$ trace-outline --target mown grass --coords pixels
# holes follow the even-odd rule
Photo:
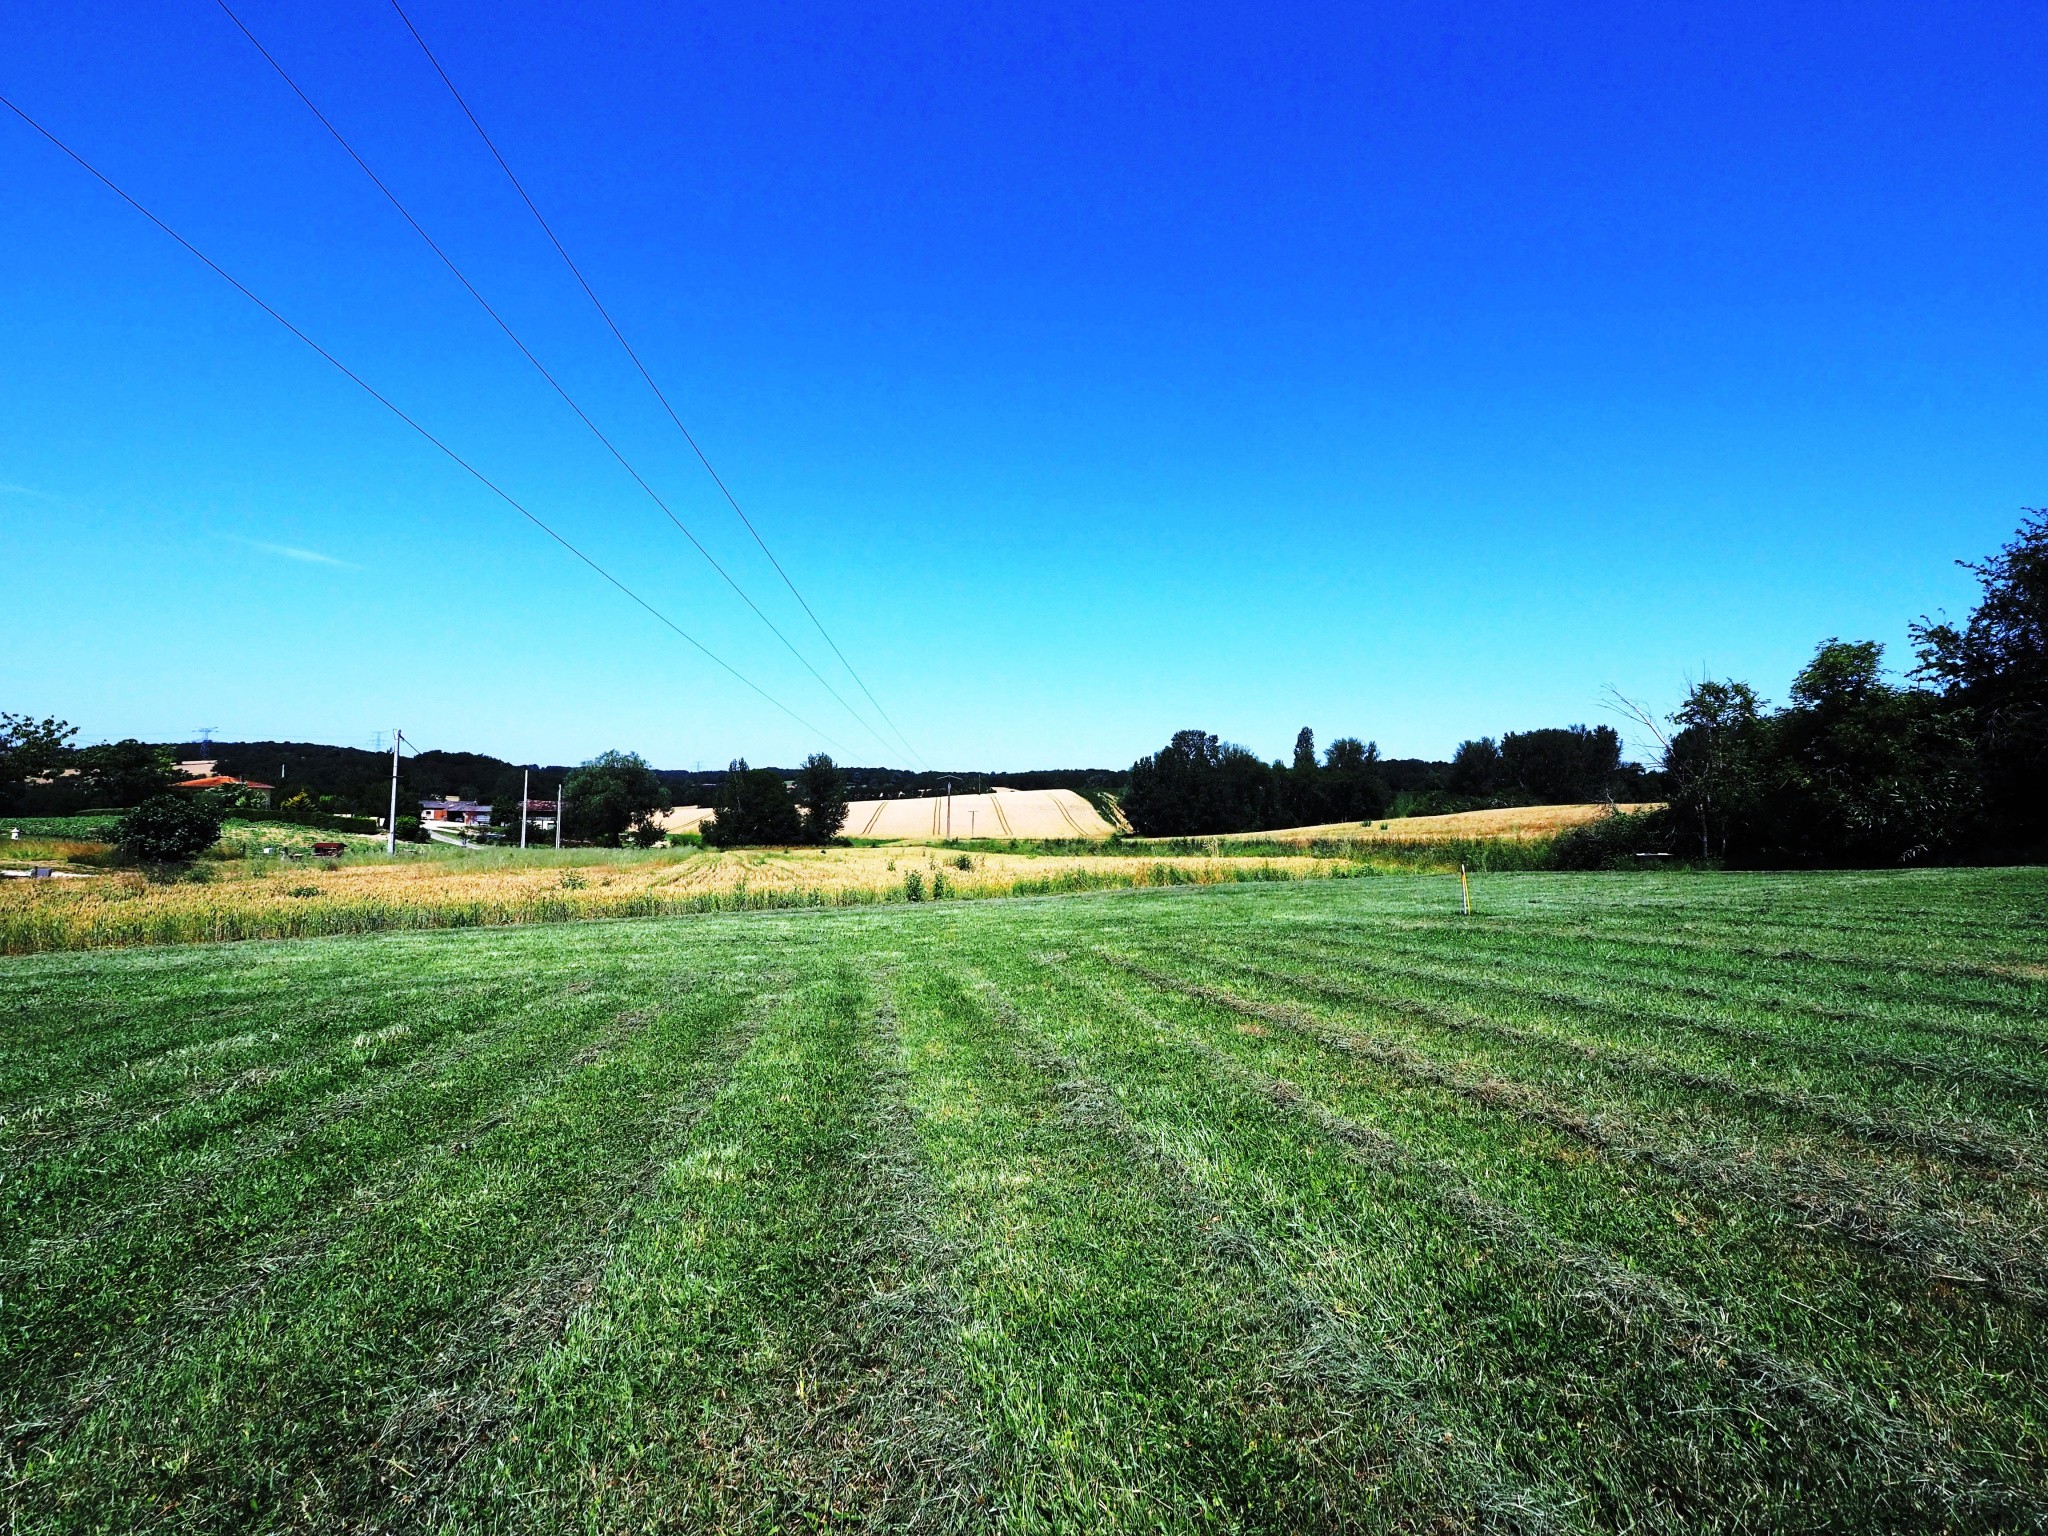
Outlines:
[[[2020,1530],[2048,1528],[2048,963],[2048,876],[2031,870],[1833,875],[1498,876],[1479,883],[1469,920],[1447,878],[1240,885],[1013,903],[945,903],[22,957],[0,963],[0,1473],[13,1530]]]

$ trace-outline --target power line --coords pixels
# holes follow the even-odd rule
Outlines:
[[[654,396],[721,493],[839,661],[906,750],[930,772],[930,766],[888,714],[808,603],[648,370],[470,106],[398,0],[391,0],[393,8],[451,95]]]
[[[548,524],[226,270],[13,101],[0,94],[0,105],[6,108],[354,384],[505,503],[646,612],[756,694],[807,729],[838,745],[835,739],[805,719],[708,648]]]
[[[323,127],[531,365],[677,529],[831,697],[888,751],[889,743],[827,681],[692,532],[541,361],[350,142],[224,0],[217,0],[218,6]]]

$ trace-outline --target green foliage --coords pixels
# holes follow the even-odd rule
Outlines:
[[[921,872],[913,868],[904,872],[903,883],[905,901],[916,903],[924,900],[924,882]]]
[[[114,829],[114,845],[123,856],[145,864],[174,865],[187,864],[216,843],[226,818],[226,809],[208,796],[186,793],[169,793],[147,801],[119,820]]]
[[[1197,730],[1177,731],[1166,748],[1133,764],[1121,806],[1135,829],[1144,836],[1175,836],[1229,833],[1284,825],[1270,767],[1249,751]]]
[[[1613,814],[1560,832],[1548,845],[1547,867],[1570,871],[1634,869],[1651,860],[1668,860],[1675,855],[1679,829],[1668,808],[1645,812]]]
[[[92,803],[112,807],[135,807],[166,791],[176,776],[171,750],[129,738],[113,743],[85,747],[76,753],[74,761],[82,776],[86,793]]]
[[[1998,849],[2029,850],[2048,845],[2048,509],[2027,509],[2014,540],[1985,562],[1965,566],[1980,578],[1982,599],[1963,628],[1923,620],[1913,629],[1920,656],[1916,675],[1934,683],[1954,717],[1954,728],[1968,739],[1981,783],[1987,820],[1983,841]]]
[[[638,754],[613,750],[597,756],[568,775],[563,793],[567,805],[564,826],[565,835],[572,840],[616,848],[630,837],[639,846],[652,846],[660,835],[653,819],[673,808],[673,799],[665,783]],[[638,840],[653,826],[653,837],[645,843]]]
[[[1708,680],[1695,686],[1677,715],[1666,763],[1672,810],[1694,853],[1746,865],[1883,864],[1952,856],[1969,846],[1978,822],[1980,801],[1967,739],[1935,694],[1886,682],[1880,645],[1828,640],[1794,681],[1788,705],[1768,713],[1753,689],[1739,682]]]
[[[56,773],[67,765],[72,749],[70,743],[78,729],[52,716],[39,721],[30,716],[0,711],[0,783],[11,784]]]
[[[812,754],[797,773],[796,800],[803,812],[802,831],[805,842],[822,845],[837,837],[843,828],[849,812],[848,778],[826,754]]]
[[[715,847],[798,844],[805,840],[805,824],[782,776],[772,770],[751,770],[743,758],[732,763],[721,787],[712,817],[702,826],[705,841]]]
[[[1506,733],[1497,743],[1490,737],[1466,741],[1456,750],[1443,792],[1457,800],[1456,810],[1523,804],[1579,804],[1638,797],[1644,790],[1641,770],[1621,761],[1622,741],[1611,726],[1575,726]]]

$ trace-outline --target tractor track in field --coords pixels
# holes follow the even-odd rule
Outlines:
[[[1517,933],[1550,938],[1581,939],[1652,949],[1674,950],[1716,959],[1752,960],[1820,966],[1858,973],[1838,984],[1844,990],[1889,996],[1871,976],[1876,973],[1895,977],[1902,972],[1937,980],[1964,978],[1990,983],[2004,993],[2022,984],[2007,964],[1950,960],[1925,960],[1858,953],[1820,951],[1789,941],[1777,945],[1755,942],[1716,942],[1710,938],[1672,934],[1656,936],[1581,925],[1545,925],[1538,923],[1517,926]],[[2008,1014],[2039,1022],[2041,1001],[1999,996],[1962,999],[1961,1006]],[[1835,930],[1867,941],[1871,923],[1835,925]],[[1443,927],[1439,920],[1415,922],[1414,927]]]
[[[26,1446],[69,1434],[114,1387],[117,1377],[138,1378],[165,1360],[188,1338],[234,1312],[256,1303],[282,1280],[321,1261],[335,1242],[377,1209],[423,1183],[447,1161],[471,1150],[483,1136],[508,1122],[512,1113],[503,1106],[534,1101],[602,1059],[604,1052],[647,1026],[646,1014],[621,1013],[593,1039],[586,1031],[579,1049],[532,1076],[509,1082],[462,1125],[431,1144],[394,1150],[358,1173],[382,1166],[392,1170],[376,1184],[354,1183],[345,1207],[277,1239],[257,1254],[242,1247],[203,1260],[186,1271],[185,1292],[147,1337],[102,1348],[79,1365],[48,1375],[64,1400],[0,1430],[11,1444],[10,1461]],[[375,1104],[406,1084],[391,1080],[382,1092],[361,1103],[324,1104],[317,1122],[295,1132],[292,1144]],[[425,1067],[448,1068],[517,1032],[525,1020],[513,1019],[452,1057],[444,1054],[419,1063],[413,1078],[426,1075]],[[214,1185],[214,1174],[196,1177],[183,1194],[194,1201]],[[162,1204],[154,1204],[128,1216],[163,1216]],[[33,1350],[12,1357],[14,1368],[39,1356]],[[62,1351],[61,1341],[40,1352]]]
[[[1449,988],[1483,992],[1639,1025],[1657,1025],[1798,1057],[1832,1058],[1944,1083],[1967,1082],[2035,1099],[2048,1098],[2048,1080],[1994,1063],[1965,1061],[1775,1031],[1696,1014],[1632,1005],[1580,991],[1520,984],[1497,976],[1416,964],[1394,965],[1370,956],[1353,956],[1340,961],[1349,970],[1432,983]],[[1281,940],[1258,946],[1256,952],[1283,959],[1336,961],[1331,950]],[[1268,973],[1294,984],[1312,988],[1319,978],[1287,972]],[[1243,964],[1219,960],[1199,950],[1178,950],[1209,963]],[[1414,961],[1415,951],[1398,951],[1404,959]]]
[[[1871,1144],[1896,1146],[1917,1152],[1990,1167],[2041,1188],[2048,1188],[2048,1170],[2035,1151],[1997,1127],[1955,1116],[1938,1121],[1900,1117],[1885,1111],[1868,1111],[1838,1097],[1741,1081],[1727,1074],[1685,1067],[1639,1051],[1599,1045],[1497,1020],[1472,1010],[1351,984],[1319,980],[1285,982],[1342,1004],[1361,1005],[1415,1018],[1453,1033],[1469,1034],[1536,1051],[1575,1058],[1613,1077],[1660,1083],[1787,1118],[1822,1123]]]
[[[1732,1196],[1780,1207],[1801,1227],[1870,1250],[1919,1272],[1926,1281],[1970,1286],[2010,1304],[2048,1313],[2048,1266],[2041,1261],[2041,1231],[2014,1232],[2001,1225],[1988,1237],[1836,1170],[1804,1160],[1766,1164],[1742,1156],[1675,1150],[1621,1116],[1590,1116],[1529,1085],[1496,1076],[1457,1072],[1409,1047],[1348,1032],[1299,1008],[1254,1000],[1105,955],[1109,962],[1161,989],[1215,1004],[1243,1016],[1279,1025],[1332,1050],[1368,1061],[1408,1081],[1442,1089],[1476,1104],[1544,1126],[1609,1156],[1642,1164],[1686,1186],[1703,1183]]]
[[[1164,1204],[1192,1230],[1205,1234],[1200,1250],[1217,1268],[1242,1274],[1269,1298],[1269,1308],[1293,1343],[1283,1370],[1303,1374],[1336,1400],[1388,1391],[1387,1368],[1362,1354],[1344,1318],[1195,1178],[1184,1161],[1137,1124],[1110,1090],[1030,1022],[997,984],[976,973],[972,983],[987,1005],[1025,1045],[1019,1057],[1046,1082],[1068,1121],[1109,1141],[1148,1173]],[[1418,1403],[1413,1383],[1401,1383],[1406,1416],[1385,1421],[1400,1443],[1397,1455],[1441,1469],[1482,1514],[1510,1529],[1541,1536],[1581,1529],[1562,1511],[1578,1500],[1565,1488],[1530,1489],[1504,1482],[1476,1451],[1482,1437],[1450,1405]]]
[[[700,1063],[701,1074],[692,1091],[670,1106],[649,1128],[647,1156],[595,1194],[588,1207],[606,1212],[588,1236],[496,1296],[477,1302],[468,1321],[445,1337],[414,1393],[392,1410],[375,1439],[360,1451],[367,1470],[362,1507],[350,1513],[365,1518],[386,1502],[404,1509],[431,1504],[454,1483],[471,1454],[491,1441],[518,1412],[512,1380],[525,1363],[558,1343],[601,1289],[623,1237],[666,1172],[673,1153],[729,1083],[738,1062],[762,1032],[767,1009],[781,1000],[775,993],[757,997],[747,1016],[728,1029]],[[571,1060],[577,1066],[594,1059],[586,1050]]]
[[[1413,1177],[1427,1198],[1477,1234],[1579,1275],[1597,1285],[1603,1302],[1623,1314],[1641,1309],[1694,1332],[1705,1346],[1742,1365],[1740,1381],[1767,1397],[1782,1397],[1799,1406],[1844,1417],[1859,1427],[1858,1445],[1882,1471],[1885,1480],[1915,1486],[1951,1515],[1976,1520],[1998,1512],[2034,1508],[2027,1494],[1955,1462],[1932,1434],[1873,1400],[1868,1393],[1757,1345],[1719,1310],[1672,1283],[1629,1265],[1606,1248],[1567,1242],[1538,1221],[1475,1190],[1456,1167],[1424,1157],[1393,1136],[1331,1110],[1286,1081],[1254,1069],[1176,1023],[1080,979],[1073,982],[1177,1041],[1230,1081],[1290,1113],[1303,1116],[1364,1163],[1396,1177]]]
[[[1797,996],[1776,996],[1757,1004],[1777,1014],[1805,1016],[1833,1024],[1858,1024],[1892,1034],[1908,1031],[1931,1035],[1969,1047],[1990,1046],[2048,1059],[2048,1031],[2021,1033],[1934,1017],[1920,1010],[1903,1020],[1878,1010],[1843,1008]],[[1405,956],[1443,956],[1440,945],[1387,943],[1388,933],[1446,933],[1441,923],[1355,924],[1333,921],[1295,932],[1275,943],[1277,947],[1299,946],[1358,959],[1358,948],[1339,949],[1343,941],[1370,941],[1373,953],[1389,949]],[[1656,976],[1642,974],[1640,954],[1627,953],[1630,987],[1710,1001],[1727,999],[1730,988],[1705,985],[1707,978],[1753,988],[1765,979],[1752,973],[1738,976],[1691,969]],[[1463,952],[1468,963],[1527,964],[1533,960],[1527,946],[1492,945]],[[1587,939],[1624,952],[1675,948],[1674,941],[1624,938],[1589,933]],[[1560,965],[1553,955],[1540,957],[1545,969],[1562,969],[1581,977],[1601,975],[1595,964]],[[1894,1001],[1893,1008],[1918,1011],[1925,1005],[1916,998]],[[1801,978],[1787,976],[1779,981],[1789,992],[1802,989]],[[1728,950],[1698,946],[1701,954],[1721,956]],[[2015,1079],[2040,1085],[2042,1081],[2015,1074]],[[1519,930],[1513,937],[1518,941],[1528,930]]]
[[[482,1051],[513,1036],[527,1026],[536,1003],[531,1000],[510,1013],[420,1038],[422,1049],[395,1062],[365,1061],[369,1071],[350,1082],[332,1084],[328,1092],[296,1104],[280,1103],[275,1108],[287,1118],[264,1142],[254,1146],[239,1144],[227,1150],[231,1162],[241,1164],[286,1154],[335,1123],[377,1108],[396,1095],[443,1070],[461,1066]],[[159,1216],[167,1209],[203,1196],[218,1180],[222,1170],[217,1163],[169,1180],[149,1202],[128,1204],[119,1214],[78,1230],[32,1241],[23,1258],[0,1262],[0,1278],[101,1240],[140,1219]],[[102,1188],[94,1206],[104,1206],[122,1193],[119,1187]],[[218,1128],[217,1134],[274,1118],[267,1114]],[[584,985],[571,985],[569,993],[587,990]],[[130,1123],[139,1123],[151,1117],[138,1115]]]

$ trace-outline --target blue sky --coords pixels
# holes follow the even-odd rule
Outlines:
[[[1192,724],[1280,755],[1300,724],[1433,756],[1476,734],[1598,718],[1607,684],[1668,709],[1701,670],[1748,677],[1773,696],[1823,636],[1882,639],[1901,662],[1912,617],[1968,608],[1973,582],[1951,562],[1992,551],[2048,492],[2048,115],[2040,111],[2048,15],[2029,5],[1286,7],[489,7],[417,0],[411,12],[834,636],[926,761],[951,768],[1122,764]],[[145,8],[29,2],[0,17],[0,89],[810,725],[766,705],[554,547],[15,120],[0,120],[0,567],[15,610],[0,642],[0,707],[66,715],[86,734],[359,740],[397,723],[422,743],[553,762],[629,746],[670,767],[829,750],[846,762],[898,761],[808,678],[552,396],[212,4]],[[866,708],[602,329],[384,3],[236,8],[790,637]]]

